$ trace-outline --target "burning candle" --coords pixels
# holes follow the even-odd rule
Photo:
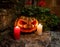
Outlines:
[[[15,28],[14,26],[14,38],[17,40],[21,39],[20,38],[20,27],[16,26]]]
[[[38,35],[42,35],[42,27],[43,27],[40,23],[37,27],[37,33]]]

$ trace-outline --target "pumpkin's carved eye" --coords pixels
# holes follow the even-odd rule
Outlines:
[[[22,21],[18,22],[23,25],[28,24],[26,22]]]
[[[35,25],[36,23],[36,21],[33,21],[31,24]]]

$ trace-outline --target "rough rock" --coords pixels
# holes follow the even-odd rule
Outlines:
[[[51,39],[50,35],[51,37],[50,32],[43,32],[43,34],[42,35],[38,35],[34,33],[32,34],[23,34],[25,35],[21,34],[20,39],[21,40],[15,40],[8,34],[4,35],[3,38],[0,43],[0,47],[48,47],[49,46],[51,41]]]
[[[60,47],[60,32],[51,32],[51,47]]]

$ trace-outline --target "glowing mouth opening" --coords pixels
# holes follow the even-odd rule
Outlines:
[[[30,30],[35,28],[20,28],[24,30]]]
[[[24,32],[31,32],[36,30],[36,28],[21,28],[21,31]]]

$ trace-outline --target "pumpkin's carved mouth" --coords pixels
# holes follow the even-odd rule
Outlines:
[[[24,32],[31,32],[37,29],[35,28],[21,28],[21,31]]]
[[[35,28],[20,28],[24,30],[30,30]]]

